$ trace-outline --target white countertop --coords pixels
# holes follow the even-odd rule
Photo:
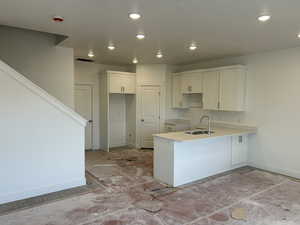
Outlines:
[[[255,128],[235,128],[217,127],[213,127],[211,130],[215,132],[210,135],[206,134],[193,135],[189,134],[185,134],[185,132],[173,132],[157,134],[152,135],[155,137],[162,138],[177,142],[189,141],[203,139],[215,138],[220,137],[229,136],[233,136],[247,134],[256,133],[257,129]]]

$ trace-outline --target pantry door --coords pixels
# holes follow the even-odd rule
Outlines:
[[[75,94],[75,111],[78,113],[87,120],[88,120],[88,122],[85,129],[85,149],[88,150],[92,149],[92,130],[93,126],[92,113],[92,87],[89,85],[76,85],[74,90]]]
[[[140,105],[141,117],[140,127],[141,135],[141,148],[153,148],[153,134],[156,134],[160,132],[160,87],[156,86],[142,86],[141,89]]]

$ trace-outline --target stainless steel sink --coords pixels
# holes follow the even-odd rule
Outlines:
[[[211,131],[209,132],[208,130],[200,129],[194,129],[196,130],[191,130],[184,132],[187,134],[194,135],[209,134],[213,134],[214,132],[215,131]]]

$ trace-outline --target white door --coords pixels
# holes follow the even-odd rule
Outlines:
[[[204,72],[203,75],[203,108],[207,110],[218,110],[219,108],[219,71],[211,71],[207,72]]]
[[[160,93],[160,87],[148,86],[145,86],[141,87],[141,96],[140,100],[141,110],[141,120],[140,124],[141,136],[141,148],[153,148],[153,137],[152,135],[160,132]]]
[[[92,149],[92,122],[93,124],[92,117],[92,87],[87,85],[77,85],[76,84],[74,94],[75,92],[75,111],[79,113],[84,118],[89,121],[85,129],[85,149],[87,150]]]

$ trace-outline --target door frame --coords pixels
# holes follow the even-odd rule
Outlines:
[[[162,123],[164,120],[162,111],[163,109],[162,104],[164,103],[163,101],[163,97],[164,95],[162,94],[163,88],[161,85],[139,85],[137,88],[137,93],[136,91],[137,96],[136,107],[136,146],[137,148],[141,148],[142,142],[141,129],[142,124],[141,121],[141,91],[143,87],[155,87],[159,88],[160,95],[159,96],[159,132],[163,131],[162,130]]]
[[[94,138],[94,131],[95,127],[94,122],[95,122],[94,105],[94,85],[89,83],[75,83],[74,86],[74,106],[75,104],[75,91],[77,86],[81,87],[86,86],[84,87],[89,87],[91,91],[91,113],[92,121],[93,121],[91,125],[91,149],[84,149],[87,150],[95,150],[94,147],[95,147]]]

